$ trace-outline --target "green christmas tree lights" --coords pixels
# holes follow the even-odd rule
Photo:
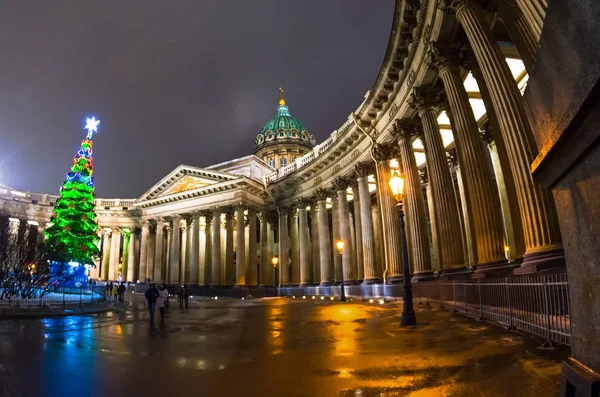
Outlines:
[[[72,167],[60,189],[60,196],[55,205],[50,225],[45,232],[45,254],[50,261],[62,263],[77,263],[81,265],[93,265],[95,259],[99,259],[100,253],[97,244],[99,237],[96,233],[97,225],[95,210],[95,203],[92,150],[93,144],[91,140],[93,133],[97,131],[99,120],[87,118],[86,128],[88,132],[74,158]]]

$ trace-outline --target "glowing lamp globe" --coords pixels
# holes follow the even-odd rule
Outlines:
[[[343,240],[338,240],[336,243],[336,247],[339,253],[342,254],[345,244]]]
[[[404,180],[401,176],[396,173],[394,173],[390,179],[389,184],[392,192],[397,201],[400,201],[402,198],[404,186]]]
[[[276,267],[279,262],[279,259],[276,255],[274,258],[273,256],[271,263],[272,261],[273,266]]]

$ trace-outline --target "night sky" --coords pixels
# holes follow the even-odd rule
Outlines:
[[[133,198],[139,196],[178,165],[207,166],[250,154],[254,148],[253,140],[264,124],[275,115],[278,98],[278,86],[283,86],[291,114],[302,122],[320,143],[354,111],[375,81],[385,53],[393,15],[394,0],[304,0],[300,1],[250,0],[56,0],[50,1],[20,0],[3,5],[0,16],[0,184],[23,190],[56,194],[81,140],[85,135],[83,118],[92,114],[102,120],[94,140],[96,193],[98,197]]]

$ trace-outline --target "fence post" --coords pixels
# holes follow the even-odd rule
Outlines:
[[[63,309],[66,305],[65,302],[65,298],[64,287],[62,287],[62,291],[63,305]]]
[[[80,286],[80,292],[79,296],[80,294],[79,306],[83,305],[82,304],[82,286]]]
[[[514,326],[513,319],[512,300],[510,292],[509,278],[507,276],[505,279],[506,292],[507,296],[507,302],[509,314],[509,323],[508,330],[514,330],[517,328]]]
[[[546,323],[547,341],[543,345],[543,347],[552,347],[551,337],[550,320],[549,298],[548,294],[547,275],[542,276],[544,292],[544,307],[546,320],[547,324]]]
[[[479,309],[480,313],[479,320],[481,321],[485,319],[483,315],[482,295],[481,290],[481,286],[480,279],[477,279],[478,290],[479,300]]]
[[[452,280],[453,292],[453,301],[454,299],[453,308],[453,313],[458,313],[457,306],[456,289],[456,280]]]

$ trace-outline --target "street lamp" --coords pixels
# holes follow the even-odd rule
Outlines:
[[[276,256],[274,256],[271,261],[273,265],[275,274],[275,279],[274,283],[277,288],[278,286],[278,270],[277,266],[279,262],[279,258]]]
[[[402,199],[404,186],[404,179],[399,175],[397,171],[392,171],[392,174],[389,183],[392,192],[397,202],[397,209],[400,222],[401,234],[403,270],[403,310],[401,322],[401,326],[403,327],[416,325],[416,318],[413,305],[412,285],[409,264],[408,253],[405,229],[404,216]]]
[[[346,302],[345,289],[344,283],[343,258],[342,256],[345,244],[343,240],[339,240],[337,241],[336,242],[336,247],[340,256],[341,272],[341,301]]]

